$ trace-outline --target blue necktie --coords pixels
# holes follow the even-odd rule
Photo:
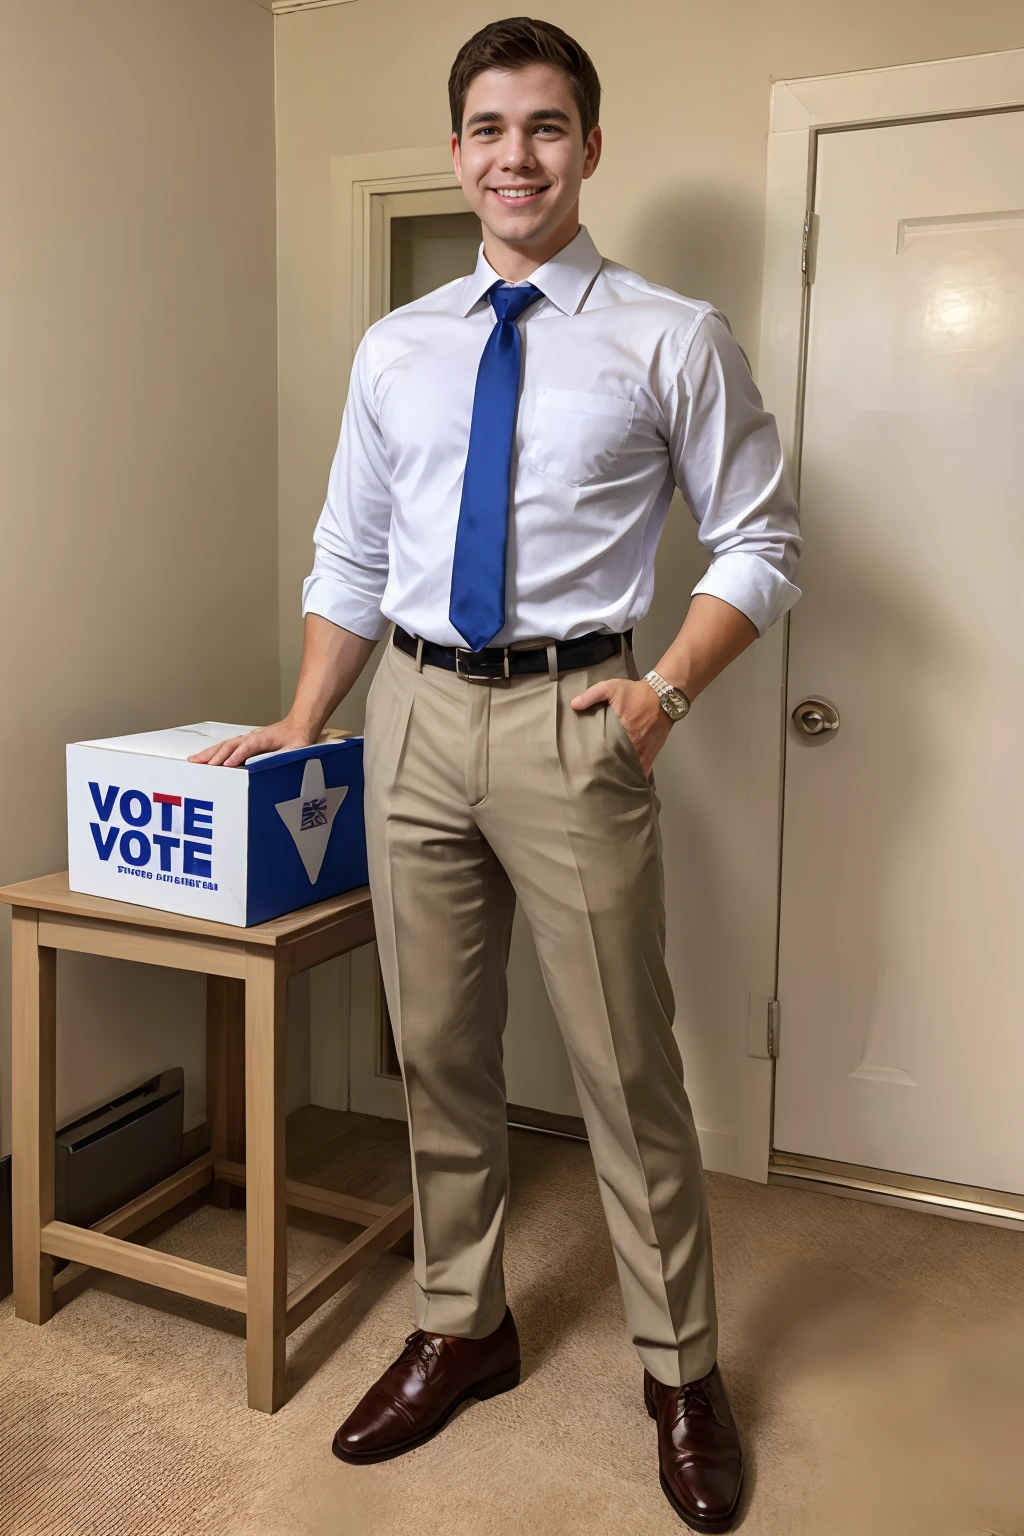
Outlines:
[[[512,451],[521,372],[521,340],[516,322],[526,308],[542,295],[536,287],[528,284],[514,287],[495,285],[488,295],[497,317],[483,351],[477,375],[453,564],[449,618],[470,649],[477,652],[489,644],[505,624],[505,576]]]

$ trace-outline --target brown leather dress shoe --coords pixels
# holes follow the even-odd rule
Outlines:
[[[721,1533],[730,1530],[738,1508],[742,1483],[742,1456],[738,1434],[717,1364],[706,1377],[678,1388],[666,1386],[644,1372],[644,1395],[649,1414],[657,1420],[661,1486],[670,1504],[691,1529],[700,1533]]]
[[[514,1388],[520,1380],[520,1344],[511,1312],[507,1310],[501,1325],[488,1336],[475,1340],[416,1331],[409,1335],[403,1352],[367,1392],[335,1434],[332,1448],[336,1457],[353,1464],[368,1464],[393,1458],[426,1442],[443,1428],[461,1403],[470,1398],[487,1399]]]

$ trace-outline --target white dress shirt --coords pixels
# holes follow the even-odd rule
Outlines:
[[[599,629],[620,633],[640,622],[653,599],[655,553],[674,488],[680,488],[713,560],[694,591],[716,595],[749,616],[761,634],[800,597],[793,581],[801,543],[795,504],[787,488],[774,418],[764,410],[744,355],[721,315],[706,303],[683,297],[601,257],[583,227],[574,240],[527,279],[543,293],[519,322],[524,357],[509,508],[505,625],[491,644],[538,638],[566,639]],[[316,557],[303,591],[303,608],[371,640],[382,636],[390,619],[414,635],[449,646],[465,643],[449,619],[451,574],[478,363],[495,316],[485,294],[499,279],[480,250],[475,272],[389,314],[370,328],[358,349],[326,502],[315,533]]]

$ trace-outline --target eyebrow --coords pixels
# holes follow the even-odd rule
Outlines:
[[[557,121],[571,126],[572,122],[571,116],[564,110],[553,108],[540,109],[528,114],[528,121],[534,122],[545,121]],[[465,127],[469,128],[486,123],[500,123],[504,121],[504,115],[495,111],[476,112],[466,120]]]

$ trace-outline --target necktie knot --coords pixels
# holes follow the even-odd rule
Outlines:
[[[515,322],[534,301],[542,296],[540,290],[531,284],[524,284],[520,286],[496,286],[489,292],[489,299],[499,322],[504,321]]]

